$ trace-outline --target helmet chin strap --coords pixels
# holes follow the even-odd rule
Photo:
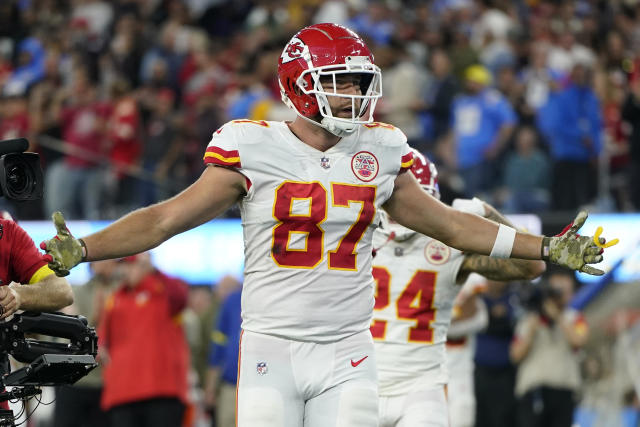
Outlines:
[[[358,125],[334,120],[329,117],[323,117],[320,123],[313,121],[318,125],[333,134],[339,137],[345,137],[351,134],[356,130]]]
[[[338,137],[346,137],[350,135],[357,130],[358,124],[345,123],[333,120],[331,119],[333,118],[325,117],[318,121],[313,119],[305,116],[301,114],[294,108],[298,116],[310,123],[322,128]]]

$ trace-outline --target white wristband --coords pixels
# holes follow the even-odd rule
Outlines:
[[[500,223],[496,238],[493,247],[491,251],[490,256],[496,258],[510,258],[516,234],[516,230],[510,227]]]
[[[485,211],[484,204],[480,199],[475,197],[472,199],[455,199],[452,203],[452,207],[462,212],[471,213],[484,217],[486,213]]]

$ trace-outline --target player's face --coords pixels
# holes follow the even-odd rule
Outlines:
[[[348,118],[352,118],[352,109],[355,105],[356,113],[360,110],[361,100],[357,98],[352,106],[352,98],[333,96],[327,96],[332,113],[335,117]],[[337,74],[335,77],[335,92],[339,94],[352,95],[361,95],[361,89],[360,85],[361,77],[357,74],[351,73],[349,74]],[[325,92],[334,92],[334,87],[333,78],[330,76],[322,76],[321,83]]]

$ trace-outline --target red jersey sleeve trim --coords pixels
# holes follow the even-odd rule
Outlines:
[[[400,173],[406,172],[406,171],[410,169],[414,162],[414,156],[412,152],[410,152],[405,155],[401,157],[401,166]]]
[[[203,159],[205,164],[214,164],[222,166],[233,167],[241,168],[241,164],[238,150],[227,151],[215,146],[212,146],[207,148]]]

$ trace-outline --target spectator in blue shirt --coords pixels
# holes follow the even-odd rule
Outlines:
[[[351,29],[360,35],[372,39],[376,44],[383,45],[388,44],[395,30],[393,21],[390,18],[390,12],[384,1],[379,0],[374,0],[369,2],[365,12],[359,14],[350,19],[347,23],[347,27]]]
[[[508,100],[497,91],[488,87],[491,81],[491,75],[485,67],[478,65],[474,65],[467,68],[465,75],[465,93],[459,96],[452,105],[452,135],[455,152],[457,167],[464,181],[466,196],[472,197],[490,189],[496,184],[495,167],[497,160],[503,152],[513,131],[516,120],[516,115]]]
[[[241,330],[241,289],[232,293],[225,299],[216,325],[213,332],[209,359],[209,365],[205,387],[205,399],[208,406],[215,408],[216,422],[216,427],[235,427],[235,406],[238,365],[239,345]]]
[[[560,210],[573,210],[586,203],[595,192],[595,162],[602,149],[603,122],[599,100],[591,86],[591,70],[578,62],[573,68],[567,86],[550,94],[547,104],[538,111],[538,125],[548,141],[553,164],[553,190],[552,199],[554,208]]]

